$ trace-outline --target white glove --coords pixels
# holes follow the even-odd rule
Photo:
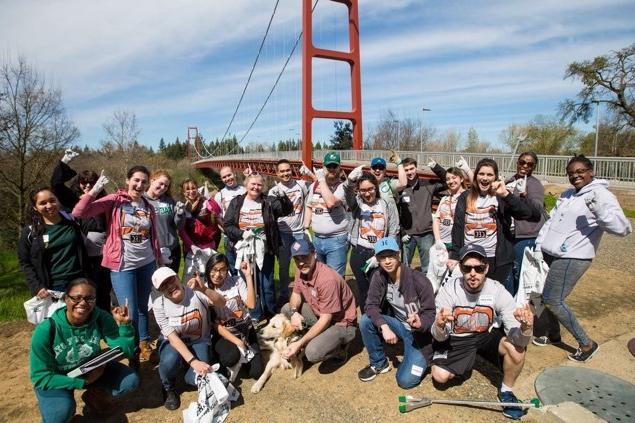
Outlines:
[[[245,230],[242,235],[242,239],[246,241],[247,241],[254,238],[255,236],[253,230],[249,229],[250,230]]]
[[[404,243],[408,243],[411,238],[410,235],[406,234],[402,236],[402,242]]]
[[[597,205],[596,196],[596,191],[592,191],[588,193],[583,196],[586,205],[589,209],[591,212],[595,213]]]
[[[526,193],[527,183],[527,176],[525,175],[526,176],[522,179],[517,180],[516,185],[516,189],[519,195],[525,194]]]
[[[179,216],[183,215],[183,214],[185,211],[185,203],[178,201],[175,205],[175,214]]]
[[[437,250],[446,250],[445,242],[444,244],[441,240],[437,241],[436,241],[434,245]]]
[[[100,176],[93,186],[89,192],[90,196],[95,196],[100,193],[109,182],[110,182],[108,177],[104,175],[104,170],[101,170],[101,172]]]
[[[363,273],[367,273],[371,270],[379,266],[378,260],[377,260],[376,256],[372,256],[366,261],[362,267]]]
[[[390,150],[391,152],[389,159],[390,162],[395,164],[398,165],[401,163],[401,159],[399,155],[396,151],[392,150]]]
[[[318,181],[324,181],[325,179],[325,169],[323,168],[319,168],[315,173],[316,178]]]
[[[171,255],[171,251],[170,248],[166,247],[162,247],[161,246],[160,251],[162,258],[163,264],[168,265],[172,263]]]
[[[434,159],[430,159],[430,160],[427,165],[429,167],[432,169],[433,168],[437,165],[437,163]]]
[[[465,157],[461,156],[460,155],[460,159],[456,162],[456,167],[457,167],[467,173],[471,170],[470,169],[468,162],[463,158]]]
[[[75,152],[74,151],[70,149],[66,149],[65,152],[64,156],[61,159],[62,162],[66,164],[67,164],[71,161],[76,157],[79,156],[79,153]]]
[[[355,168],[349,173],[348,178],[351,182],[355,182],[362,176],[363,170],[364,165],[362,165]]]
[[[309,176],[313,175],[313,173],[303,162],[299,170],[300,175]]]
[[[279,196],[281,195],[278,184],[276,184],[270,188],[268,192],[268,195],[273,196]]]

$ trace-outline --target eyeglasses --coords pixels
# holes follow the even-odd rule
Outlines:
[[[229,273],[227,268],[222,268],[220,269],[212,269],[210,270],[210,274],[219,274],[221,275]]]
[[[375,192],[375,188],[373,187],[365,189],[358,189],[358,192],[362,194],[372,193]]]
[[[481,274],[485,273],[485,272],[487,265],[480,265],[472,266],[461,264],[460,267],[462,273],[470,273],[473,269],[476,273]]]
[[[386,167],[381,165],[375,165],[377,166],[372,166],[371,169],[374,170],[382,170],[382,171],[386,169]]]
[[[584,168],[582,169],[578,169],[574,171],[569,172],[568,170],[567,172],[567,176],[569,177],[576,176],[580,176],[589,171],[591,170],[588,168]]]
[[[518,165],[521,166],[526,166],[532,168],[536,165],[536,163],[531,161],[527,161],[519,159],[517,162]]]
[[[85,301],[89,304],[94,304],[96,301],[96,296],[86,296],[86,297],[78,295],[77,296],[73,296],[67,295],[66,297],[71,300],[74,304],[78,304],[83,301]]]

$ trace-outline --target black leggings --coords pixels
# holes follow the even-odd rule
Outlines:
[[[241,356],[237,346],[225,338],[219,337],[214,346],[214,349],[221,365],[227,368],[234,366],[240,360]],[[246,364],[249,369],[249,376],[253,379],[258,379],[262,374],[264,370],[261,353],[259,349],[255,332],[252,330],[249,335],[249,343],[254,351],[255,355],[250,362]]]

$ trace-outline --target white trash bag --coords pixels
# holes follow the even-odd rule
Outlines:
[[[23,303],[27,316],[27,320],[31,323],[36,325],[45,319],[50,317],[56,310],[66,305],[62,299],[64,293],[59,291],[48,290],[50,296],[43,298],[39,298],[37,295]]]
[[[429,263],[427,273],[426,275],[432,284],[435,295],[442,284],[448,270],[447,265],[449,257],[448,252],[444,244],[440,242],[436,242],[429,250]]]
[[[198,389],[198,397],[197,402],[191,402],[189,406],[183,412],[183,419],[184,423],[220,423],[224,422],[228,415],[231,407],[230,402],[238,399],[238,393],[235,389],[224,376],[217,373],[219,365],[215,364],[212,372],[202,375],[196,375],[196,382]]]
[[[536,310],[536,314],[539,315],[538,310],[542,311],[541,305],[535,303],[542,293],[549,268],[545,261],[542,258],[540,253],[536,254],[534,250],[527,247],[524,250],[518,289],[515,299],[516,303],[519,307],[523,306],[531,300]]]

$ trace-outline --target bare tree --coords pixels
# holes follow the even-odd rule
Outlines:
[[[133,162],[138,163],[139,161],[138,153],[140,149],[138,138],[141,132],[141,128],[138,125],[135,113],[124,109],[114,111],[113,116],[106,121],[103,125],[105,137],[102,141],[102,153],[111,158],[117,157],[123,165],[122,169],[124,173],[131,167]]]
[[[79,131],[67,117],[62,100],[61,91],[48,85],[43,77],[20,56],[15,63],[8,61],[0,64],[0,193],[3,197],[2,218],[17,232],[24,223],[29,191],[39,184],[48,181],[51,167],[55,162],[63,149],[71,145],[79,136]]]

